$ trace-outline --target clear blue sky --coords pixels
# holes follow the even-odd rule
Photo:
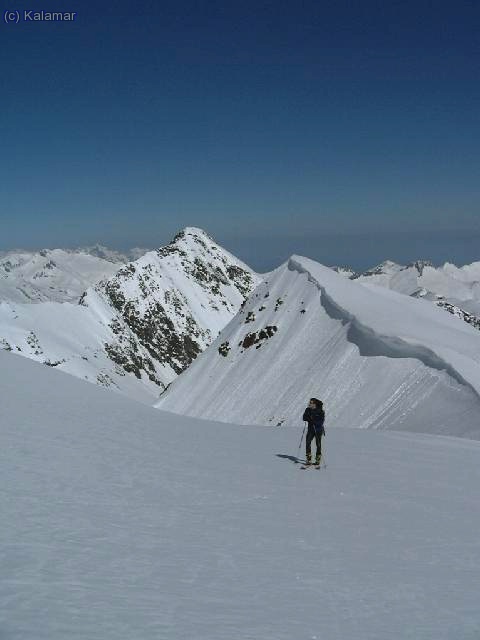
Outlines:
[[[37,1],[28,6],[18,3],[8,8],[78,12],[75,22],[0,24],[0,250],[14,247],[73,246],[97,242],[120,248],[138,245],[159,246],[186,224],[201,226],[258,269],[268,269],[292,253],[304,253],[323,262],[367,266],[388,257],[402,261],[418,257],[465,262],[480,258],[480,3],[459,1],[251,2],[116,1],[103,7],[92,0]]]

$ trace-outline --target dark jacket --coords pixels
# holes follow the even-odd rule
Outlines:
[[[323,409],[318,408],[314,409],[307,407],[303,415],[303,420],[307,421],[310,426],[311,423],[317,432],[325,434],[324,427],[325,414]]]

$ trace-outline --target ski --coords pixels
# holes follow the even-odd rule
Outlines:
[[[300,466],[300,469],[305,470],[312,468],[317,470],[326,469],[327,464],[323,464],[317,465],[312,463],[312,464],[309,465],[303,464]]]
[[[305,458],[303,459],[297,459],[297,461],[300,465],[299,469],[300,468],[303,469],[307,469],[310,465],[311,467],[313,463],[311,462],[309,463]]]

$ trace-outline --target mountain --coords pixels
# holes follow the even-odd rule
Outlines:
[[[143,256],[150,249],[137,247],[130,249],[124,253],[111,249],[99,244],[95,244],[95,245],[84,247],[74,250],[75,253],[84,253],[101,258],[110,262],[124,264],[131,261],[136,260]]]
[[[440,307],[478,329],[480,325],[480,261],[459,268],[453,264],[447,263],[440,267],[435,267],[431,262],[419,260],[405,266],[389,261],[385,261],[376,267],[361,274],[349,273],[347,269],[338,272],[348,277],[364,284],[372,284],[385,287],[403,294],[423,298],[431,301]]]
[[[73,302],[42,302],[38,304],[24,304],[9,300],[0,303],[0,346],[95,383],[120,391],[140,401],[150,403],[209,344],[236,313],[244,300],[261,279],[245,265],[218,245],[202,229],[186,228],[170,244],[124,265],[115,264],[88,255],[88,260],[110,265],[113,272],[109,277],[89,287]],[[87,258],[84,254],[70,254],[70,260]],[[52,259],[49,253],[43,259]]]
[[[44,249],[40,251],[29,251],[17,250],[0,253],[0,301],[7,301],[17,303],[36,303],[48,301],[59,302],[76,302],[87,288],[104,279],[109,278],[125,263],[139,258],[146,253],[146,249],[134,248],[123,254],[98,244],[93,246],[74,249]]]
[[[349,267],[344,265],[345,266],[330,266],[331,269],[347,278],[352,279],[356,278],[359,274]]]
[[[87,307],[107,307],[124,321],[153,359],[171,369],[177,374],[184,370],[201,351],[207,347],[220,331],[236,313],[246,297],[260,280],[244,263],[220,247],[202,230],[191,227],[179,233],[170,244],[154,252],[149,252],[134,263],[130,263],[110,279],[87,291],[81,299],[81,304]],[[111,351],[118,351],[119,344],[111,346]],[[126,351],[120,346],[121,358]],[[123,334],[118,327],[118,338]]]
[[[71,251],[60,249],[50,250],[46,249],[38,252],[31,252],[13,251],[4,253],[0,258],[0,302],[23,303],[38,303],[47,301],[58,302],[77,302],[82,293],[90,286],[102,279],[111,277],[122,264],[122,260],[107,259],[103,256],[81,250]]]
[[[92,639],[110,640],[231,639],[284,640],[307,638],[345,639],[438,640],[479,638],[478,585],[480,581],[478,488],[480,481],[480,443],[453,438],[332,428],[325,439],[327,470],[300,471],[294,462],[301,429],[251,428],[195,420],[145,407],[15,355],[0,351],[0,404],[2,408],[0,457],[2,568],[0,611],[2,637],[39,640]]]
[[[186,415],[245,424],[299,424],[308,399],[314,395],[325,401],[328,427],[352,427],[382,429],[398,429],[480,438],[480,335],[477,330],[426,301],[406,296],[379,286],[361,284],[306,258],[294,257],[271,274],[258,287],[232,322],[228,324],[214,343],[162,395],[156,406]]]

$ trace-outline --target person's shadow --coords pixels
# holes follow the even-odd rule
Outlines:
[[[280,454],[276,454],[276,456],[280,458],[289,460],[294,463],[297,464],[301,464],[305,461],[297,457],[292,455]]]

